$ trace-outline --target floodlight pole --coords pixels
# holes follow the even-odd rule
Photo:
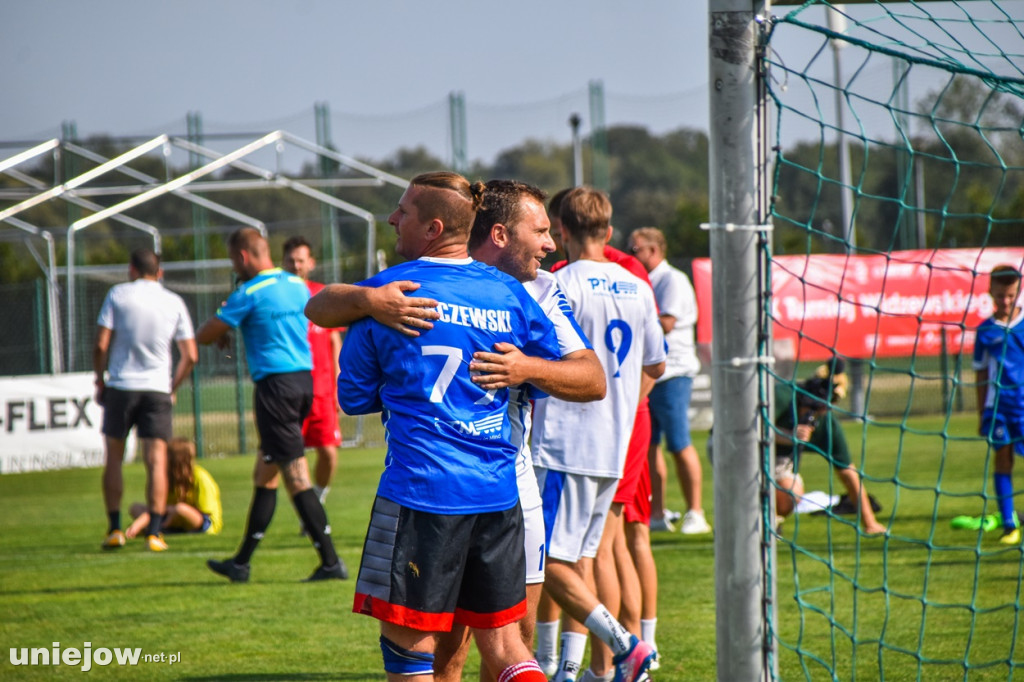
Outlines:
[[[579,131],[581,123],[581,117],[576,113],[572,113],[568,121],[572,132],[573,162],[573,185],[577,187],[583,185],[583,170],[582,147]]]
[[[764,224],[769,218],[764,183],[768,176],[764,151],[766,131],[761,129],[766,111],[759,72],[762,62],[758,55],[767,0],[709,0],[709,64],[710,100],[709,151],[710,193],[710,254],[713,265],[712,284],[713,309],[712,376],[714,470],[716,633],[717,677],[721,682],[770,680],[774,656],[770,628],[772,609],[769,565],[773,561],[774,545],[764,526],[762,471],[764,448],[761,441],[760,364],[765,361],[760,321],[762,286],[765,276],[761,262]]]

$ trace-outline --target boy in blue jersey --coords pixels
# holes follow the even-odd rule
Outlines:
[[[552,323],[516,280],[467,256],[467,238],[484,189],[454,173],[438,172],[415,177],[389,220],[397,232],[396,252],[410,260],[363,282],[371,287],[412,280],[421,284],[420,293],[438,302],[433,327],[412,339],[369,318],[350,326],[340,359],[339,402],[349,415],[381,411],[389,448],[371,518],[358,579],[353,610],[381,620],[381,647],[388,680],[428,680],[433,678],[435,635],[459,623],[474,630],[485,666],[498,672],[499,682],[540,682],[546,679],[519,636],[517,623],[525,613],[523,522],[516,485],[515,448],[511,443],[507,408],[510,392],[505,388],[483,389],[474,382],[468,368],[474,354],[507,342],[525,353],[554,361],[560,354]]]
[[[250,571],[249,561],[273,518],[280,473],[296,509],[321,559],[321,564],[307,580],[347,579],[347,569],[335,552],[325,511],[311,485],[301,427],[312,403],[312,361],[303,309],[310,295],[304,279],[274,267],[266,239],[254,228],[240,228],[229,237],[229,251],[234,270],[243,282],[197,332],[197,341],[202,344],[217,343],[222,349],[230,344],[230,328],[239,327],[245,342],[246,358],[255,386],[253,401],[255,420],[260,439],[259,454],[254,474],[254,495],[242,544],[235,556],[224,561],[208,560],[208,568],[234,582],[248,582]]]
[[[976,334],[973,359],[976,372],[980,435],[986,438],[995,452],[994,485],[1004,530],[999,542],[1008,545],[1020,545],[1022,537],[1014,512],[1012,474],[1015,450],[1018,455],[1024,455],[1024,309],[1018,304],[1022,273],[1013,266],[1004,265],[995,267],[990,276],[990,292],[994,308],[993,315],[981,323]]]

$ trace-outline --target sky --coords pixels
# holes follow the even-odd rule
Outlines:
[[[514,3],[447,0],[420,2],[389,0],[238,0],[151,2],[132,0],[8,0],[0,4],[0,80],[6,105],[0,111],[0,141],[41,140],[60,135],[62,121],[74,120],[80,138],[97,132],[126,137],[185,132],[187,111],[200,112],[206,133],[286,129],[307,138],[314,138],[314,103],[327,102],[332,116],[332,137],[342,152],[378,159],[417,138],[447,157],[449,92],[463,92],[467,101],[469,158],[486,158],[518,141],[508,137],[532,126],[538,138],[565,143],[571,139],[568,117],[577,110],[587,119],[588,82],[601,79],[607,97],[606,118],[648,118],[663,131],[684,125],[707,128],[707,0],[645,0],[640,4],[601,0],[520,0]]]
[[[187,112],[198,112],[207,136],[284,130],[309,140],[315,140],[314,104],[322,102],[329,106],[332,143],[343,153],[377,161],[401,148],[423,145],[442,160],[452,161],[448,98],[455,91],[465,95],[468,159],[492,161],[496,154],[529,138],[561,144],[571,142],[570,114],[581,114],[583,135],[590,131],[588,84],[599,80],[604,89],[607,124],[639,123],[657,134],[681,127],[708,130],[708,0],[519,0],[515,2],[440,0],[429,2],[390,0],[178,0],[171,2],[124,0],[3,0],[0,6],[0,84],[5,106],[0,107],[0,159],[27,147],[20,143],[60,137],[62,121],[73,121],[80,139],[95,134],[147,138],[163,133],[184,135]],[[800,65],[823,50],[820,36],[794,34],[772,46],[787,65]],[[873,61],[856,76],[870,89],[893,78],[889,67]],[[808,66],[822,78],[831,78],[831,57],[819,57]],[[1024,1],[996,0],[1017,16],[1024,16]],[[830,117],[833,102],[809,102]],[[880,111],[880,126],[892,128],[891,115]],[[926,86],[917,78],[911,97],[916,98]],[[849,13],[868,11],[869,5],[848,5]],[[801,85],[795,82],[790,95],[797,98]],[[929,9],[952,3],[922,3]],[[779,6],[776,15],[795,9]]]

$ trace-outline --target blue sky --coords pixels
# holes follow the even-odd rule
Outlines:
[[[395,0],[175,0],[171,2],[128,0],[7,0],[0,5],[0,80],[5,106],[0,109],[0,142],[39,141],[60,135],[62,120],[74,121],[80,138],[103,133],[118,136],[184,135],[187,112],[200,112],[206,134],[283,130],[314,140],[314,103],[325,102],[330,107],[332,140],[343,153],[379,161],[401,147],[425,146],[443,160],[450,160],[448,93],[463,92],[467,104],[468,158],[486,160],[529,137],[566,145],[570,140],[569,115],[581,113],[584,133],[589,132],[588,83],[597,78],[604,86],[607,124],[638,123],[658,133],[681,127],[708,129],[707,0],[520,0],[516,2],[453,0],[418,2]],[[820,36],[792,33],[772,46],[788,66],[801,66],[822,47]],[[892,68],[874,60],[857,78],[870,92],[892,83]],[[809,67],[822,79],[832,78],[829,49]],[[814,104],[808,96],[806,106],[830,118],[834,107],[830,98]],[[933,85],[915,76],[911,93],[912,102]],[[997,0],[1008,12],[1024,14],[1024,2]],[[873,113],[883,134],[892,129],[891,115]],[[922,3],[928,11],[951,6],[953,14],[966,12],[949,3]],[[848,5],[851,15],[875,11],[872,5]],[[25,148],[0,146],[0,158]],[[799,83],[791,83],[790,97],[803,97]],[[801,124],[788,134],[817,134]],[[821,12],[808,11],[804,19],[821,22]],[[987,2],[965,4],[982,11],[993,9]],[[856,59],[848,49],[851,73]],[[776,15],[795,8],[778,6]]]
[[[284,3],[249,0],[142,2],[135,0],[22,0],[0,4],[0,79],[6,104],[0,111],[0,141],[47,139],[59,135],[62,120],[74,120],[80,136],[105,132],[116,136],[184,133],[186,112],[200,111],[206,132],[261,131],[282,127],[312,139],[314,102],[330,105],[333,137],[343,152],[378,158],[420,137],[429,147],[448,147],[447,100],[453,90],[466,94],[470,158],[485,158],[518,141],[519,129],[533,131],[536,138],[569,141],[568,115],[577,109],[587,118],[587,82],[600,78],[607,95],[607,120],[648,119],[650,128],[707,127],[707,0],[645,0],[639,3],[581,0],[494,2],[440,0],[436,2],[292,0]]]

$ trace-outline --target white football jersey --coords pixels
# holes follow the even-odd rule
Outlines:
[[[523,283],[524,287],[540,306],[555,327],[561,356],[565,356],[580,350],[592,347],[577,324],[567,300],[561,291],[554,275],[540,269],[536,280]],[[521,500],[524,509],[531,503],[539,506],[540,498],[530,450],[529,436],[532,420],[529,387],[519,386],[511,389],[508,411],[511,425],[510,441],[519,448],[516,461],[516,468]]]
[[[549,469],[599,477],[621,478],[639,399],[642,367],[664,362],[667,350],[652,290],[646,283],[615,263],[580,260],[559,270],[554,274],[578,321],[606,370],[607,396],[601,401],[578,403],[549,398],[535,402],[533,441],[534,464]]]

